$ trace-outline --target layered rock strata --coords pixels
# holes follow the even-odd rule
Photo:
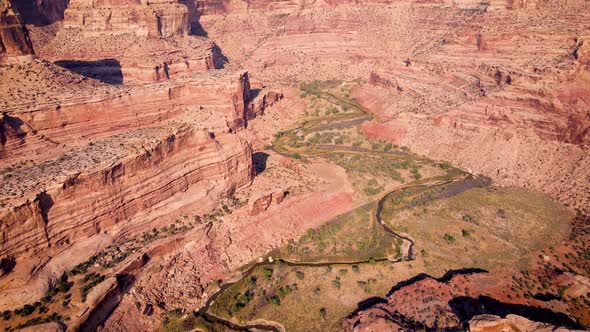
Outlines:
[[[218,47],[211,41],[201,37],[177,37],[156,39],[138,36],[128,33],[113,35],[86,36],[83,30],[65,28],[59,31],[56,36],[48,43],[39,48],[38,53],[42,57],[74,72],[112,84],[135,84],[155,82],[187,76],[193,73],[204,72],[213,69],[223,68],[225,60]]]
[[[17,10],[12,6],[9,0],[2,0],[0,3],[0,66],[10,64],[27,62],[34,57],[34,53],[32,45],[25,27],[23,26],[21,17]]]
[[[507,332],[518,331],[528,331],[532,332],[549,331],[561,331],[559,332],[576,331],[567,328],[555,326],[554,325],[539,323],[518,315],[509,314],[504,318],[494,315],[479,315],[472,318],[469,322],[469,332],[488,332],[503,331]]]
[[[112,84],[134,84],[160,81],[223,67],[225,60],[219,49],[215,44],[203,37],[188,36],[188,10],[185,5],[172,1],[88,1],[78,0],[71,2],[66,12],[62,28],[50,42],[44,44],[38,51],[39,55],[72,71]]]
[[[4,177],[2,208],[0,208],[0,226],[3,240],[0,247],[0,257],[15,257],[18,265],[33,257],[38,261],[44,261],[43,257],[57,257],[75,244],[103,233],[113,236],[120,233],[135,234],[159,223],[169,222],[185,211],[196,211],[250,182],[253,175],[251,147],[235,135],[228,134],[212,136],[209,132],[197,130],[186,124],[178,128],[153,128],[134,131],[96,142],[39,165],[13,172],[10,177]],[[4,280],[2,308],[35,299],[36,288],[14,294],[9,289],[19,290],[16,284]],[[13,190],[23,192],[22,196],[7,200]],[[67,268],[72,268],[81,257],[76,257]]]
[[[164,84],[156,84],[126,88],[115,88],[105,85],[99,85],[92,89],[83,89],[84,83],[78,86],[79,76],[63,76],[61,71],[48,64],[37,63],[41,69],[52,69],[46,75],[49,80],[55,77],[66,80],[69,84],[56,87],[59,94],[30,91],[21,91],[18,85],[3,86],[4,113],[2,124],[3,141],[0,147],[0,155],[3,161],[46,148],[51,145],[81,143],[137,128],[147,127],[180,117],[202,128],[206,127],[214,131],[223,131],[234,130],[246,125],[246,113],[251,107],[250,87],[247,73],[220,71],[206,75],[197,75],[186,79],[170,81]],[[12,74],[19,75],[18,68],[15,73],[7,71],[0,74],[8,80]],[[51,81],[47,85],[57,85],[59,81]]]
[[[407,1],[386,2],[388,6],[375,2],[368,6],[347,2],[307,3],[295,9],[282,2],[269,3],[266,10],[254,9],[260,2],[252,3],[246,14],[231,2],[223,3],[227,15],[223,16],[204,10],[199,22],[230,59],[230,65],[248,66],[253,76],[282,81],[310,81],[316,79],[364,80],[373,81],[355,96],[368,110],[377,115],[377,120],[363,129],[374,138],[408,146],[414,151],[435,159],[445,159],[478,173],[482,173],[503,184],[514,184],[545,192],[573,208],[587,208],[589,202],[588,145],[590,141],[590,119],[587,99],[589,84],[587,47],[590,34],[587,24],[590,5],[587,1]],[[368,17],[383,24],[365,24]]]
[[[131,33],[138,37],[159,38],[166,38],[174,36],[186,36],[188,32],[188,10],[185,6],[171,0],[149,1],[137,1],[133,0],[115,1],[89,0],[71,0],[65,12],[64,28],[80,28],[86,36],[101,36],[107,34],[116,34]]]

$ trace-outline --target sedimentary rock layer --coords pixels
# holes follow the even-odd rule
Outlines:
[[[40,56],[74,72],[112,84],[131,84],[148,83],[177,78],[204,71],[222,68],[225,61],[218,47],[208,39],[200,37],[175,37],[164,39],[154,39],[143,37],[139,37],[129,33],[116,35],[86,36],[78,29],[61,29],[53,40],[39,48],[38,52]]]
[[[418,153],[437,159],[447,159],[477,173],[483,173],[505,184],[517,184],[545,192],[574,208],[588,207],[588,146],[590,138],[588,55],[590,31],[587,24],[590,5],[587,1],[398,1],[366,6],[348,2],[335,1],[328,3],[305,4],[294,10],[281,1],[281,10],[256,10],[253,3],[246,14],[233,6],[236,2],[222,3],[228,14],[223,17],[204,11],[199,21],[210,38],[216,41],[233,64],[249,67],[253,76],[284,81],[308,81],[316,79],[366,80],[372,83],[355,97],[379,118],[364,130],[373,137],[407,145]],[[380,23],[367,25],[367,18]],[[279,6],[279,2],[264,2],[272,6]]]
[[[13,4],[21,14],[24,21],[23,23],[28,25],[45,26],[51,24],[64,18],[64,12],[68,4],[69,0],[38,0],[34,1],[22,0],[12,0]]]
[[[164,221],[174,217],[184,210],[196,209],[200,205],[224,195],[249,182],[253,175],[250,146],[232,134],[218,135],[213,139],[208,132],[196,131],[190,127],[184,126],[169,134],[163,129],[134,132],[90,145],[83,149],[31,168],[22,170],[5,179],[3,189],[8,190],[20,186],[26,194],[19,202],[4,204],[0,212],[2,240],[0,248],[0,257],[16,257],[20,260],[32,256],[49,256],[53,253],[58,253],[80,239],[90,237],[114,227],[129,230],[155,220]]]
[[[22,24],[22,20],[18,12],[12,6],[9,0],[2,0],[0,3],[0,65],[5,65],[11,63],[18,63],[30,60],[34,53],[30,39],[26,30]]]
[[[64,28],[80,28],[87,35],[101,36],[106,33],[112,34],[131,33],[139,36],[153,38],[166,38],[174,36],[188,34],[188,10],[185,6],[175,2],[166,0],[156,1],[138,1],[130,0],[118,1],[84,0],[71,0],[65,13]]]
[[[182,114],[189,120],[202,128],[206,127],[213,131],[233,129],[245,126],[246,120],[246,113],[250,107],[250,87],[247,73],[218,71],[209,75],[198,75],[182,80],[169,81],[167,83],[116,89],[102,85],[94,89],[79,89],[75,82],[61,87],[62,91],[47,98],[41,94],[29,95],[23,91],[23,99],[13,97],[18,94],[9,88],[1,92],[6,93],[2,132],[6,133],[0,146],[0,154],[4,160],[24,155],[48,147],[44,142],[54,142],[51,144],[77,144],[123,132],[132,129],[153,126],[178,117]],[[12,89],[21,89],[16,84]],[[61,77],[59,71],[55,76]]]

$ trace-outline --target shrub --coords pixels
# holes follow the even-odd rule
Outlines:
[[[25,304],[22,308],[14,312],[23,317],[27,316],[31,314],[35,311],[36,307],[36,306],[28,304]]]
[[[462,233],[463,237],[468,237],[470,236],[472,232],[469,230],[462,230]]]
[[[2,312],[2,317],[6,322],[6,320],[10,320],[12,316],[12,312],[8,310],[6,310]]]
[[[303,280],[304,278],[304,273],[301,271],[296,271],[296,276],[299,280]]]
[[[386,144],[384,147],[384,151],[388,152],[389,151],[392,149],[392,144],[390,143]]]
[[[278,298],[283,298],[290,293],[291,293],[292,289],[288,286],[284,287],[280,287],[277,291],[277,295],[280,297]]]
[[[477,225],[479,225],[479,223],[475,217],[469,214],[467,214],[462,217],[463,221],[471,223]]]
[[[352,269],[355,273],[359,273],[360,271],[359,266],[357,265],[352,265]]]
[[[325,319],[327,314],[327,309],[325,307],[321,307],[323,308],[320,308],[319,312],[322,319]]]
[[[442,162],[444,163],[439,164],[439,167],[446,170],[450,168],[451,168],[451,164],[447,162]]]
[[[445,233],[443,237],[443,238],[446,242],[450,244],[454,242],[455,242],[455,238],[451,235],[447,233]]]
[[[336,279],[334,280],[332,280],[332,284],[334,288],[339,289],[340,289],[341,285],[340,281]]]
[[[264,267],[263,272],[265,276],[268,280],[272,277],[273,271],[273,269],[269,268],[265,268]]]
[[[96,273],[92,273],[85,276],[82,281],[83,283],[87,283],[80,289],[82,302],[86,301],[87,296],[91,289],[106,279],[106,277],[102,275]]]
[[[276,296],[273,296],[268,299],[268,303],[276,306],[280,305],[280,298]]]

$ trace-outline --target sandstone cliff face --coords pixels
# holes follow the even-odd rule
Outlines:
[[[205,38],[199,37],[187,36],[189,28],[187,7],[174,1],[87,1],[77,0],[71,2],[66,12],[63,27],[52,40],[39,48],[39,55],[75,72],[112,84],[135,84],[162,81],[212,69],[222,68],[225,62],[223,56],[216,45]]]
[[[143,218],[144,223],[198,203],[200,199],[216,197],[199,196],[215,188],[214,192],[220,195],[228,193],[249,182],[252,176],[251,151],[246,143],[231,135],[223,135],[214,140],[205,132],[196,132],[191,129],[181,128],[178,132],[163,138],[143,153],[126,156],[122,160],[109,159],[110,166],[93,170],[80,169],[77,173],[48,175],[53,171],[70,169],[70,166],[59,166],[59,162],[67,165],[69,156],[56,161],[55,168],[44,168],[46,174],[38,174],[48,180],[44,189],[32,187],[28,191],[35,196],[19,204],[2,209],[1,213],[3,241],[0,250],[0,257],[17,256],[21,258],[39,254],[47,248],[58,251],[60,247],[75,242],[78,238],[92,236],[123,221],[128,228],[131,221],[141,219],[140,215],[150,215],[150,209],[154,209],[154,216]],[[183,199],[168,207],[166,203],[176,195]],[[16,174],[4,184],[10,186],[12,182],[21,182]],[[201,191],[199,195],[182,195],[188,191],[195,193]],[[32,173],[41,170],[28,170]],[[40,190],[36,195],[34,190]]]
[[[51,24],[64,18],[64,12],[67,7],[69,0],[37,0],[33,1],[23,0],[14,0],[13,4],[18,10],[22,16],[25,24],[39,26],[44,26]]]
[[[76,29],[63,29],[48,43],[39,48],[38,54],[45,59],[52,61],[65,68],[88,77],[97,79],[106,83],[117,85],[123,84],[134,85],[168,80],[214,69],[222,68],[225,62],[217,46],[212,42],[204,38],[194,37],[177,37],[165,39],[153,39],[129,34],[94,36],[86,36],[80,31]]]
[[[189,36],[188,10],[186,6],[172,0],[150,1],[97,1],[75,0],[69,3],[61,29],[53,39],[39,47],[39,55],[77,73],[112,84],[138,84],[166,80],[223,67],[225,60],[218,47],[206,38]]]
[[[396,1],[384,6],[376,2],[371,5],[337,1],[306,4],[294,10],[282,2],[266,3],[270,6],[286,5],[281,9],[251,9],[245,14],[230,3],[223,3],[229,14],[220,19],[219,15],[203,13],[199,21],[210,38],[214,39],[232,62],[247,66],[254,76],[280,80],[308,81],[317,79],[368,80],[382,78],[382,82],[374,82],[358,92],[357,99],[379,118],[365,131],[377,138],[407,145],[416,152],[437,159],[448,159],[473,171],[487,175],[504,184],[515,184],[546,192],[572,207],[581,208],[588,206],[588,150],[590,127],[587,95],[589,78],[585,46],[590,33],[587,23],[590,4],[586,1]],[[367,18],[382,24],[367,24]]]
[[[17,11],[12,6],[9,0],[2,0],[0,3],[0,65],[4,65],[12,63],[26,62],[34,56],[32,45],[27,32],[22,23],[22,19]]]
[[[213,139],[209,132],[197,130],[185,125],[170,133],[170,128],[158,128],[129,133],[96,143],[76,152],[16,173],[6,179],[4,189],[24,186],[25,198],[9,201],[3,200],[0,212],[0,231],[3,240],[0,249],[0,257],[17,257],[17,265],[22,264],[31,256],[36,261],[58,256],[75,244],[102,234],[136,234],[160,224],[170,222],[183,213],[197,211],[249,183],[253,175],[251,148],[246,142],[231,134],[218,135]],[[20,285],[4,281],[1,286],[4,296],[0,305],[4,308],[26,303],[42,295],[43,290],[37,292],[35,286],[22,293]],[[64,266],[66,270],[78,263],[81,257],[77,257]],[[3,192],[3,197],[11,196]]]
[[[94,35],[131,33],[137,36],[153,38],[166,38],[174,36],[184,36],[188,34],[188,11],[186,6],[170,1],[135,1],[131,0],[119,1],[85,0],[72,0],[65,11],[64,28],[81,28],[85,35]]]
[[[235,130],[246,125],[246,113],[251,105],[248,76],[246,72],[220,72],[209,75],[196,76],[186,80],[172,81],[168,83],[121,89],[114,89],[108,86],[99,86],[94,89],[78,90],[78,84],[61,86],[61,92],[45,100],[41,94],[25,96],[21,99],[13,99],[16,92],[10,89],[5,90],[6,102],[4,109],[6,113],[2,121],[3,140],[0,146],[0,154],[4,161],[60,144],[77,144],[123,132],[136,128],[150,127],[182,116],[187,121],[194,123],[197,127],[217,131]],[[17,89],[16,85],[11,88]]]
[[[575,331],[567,328],[555,326],[554,325],[539,323],[518,315],[509,314],[504,318],[494,315],[479,315],[472,318],[469,322],[469,332],[496,332],[504,331],[502,332],[523,331],[537,332],[546,331],[561,331],[559,332]]]

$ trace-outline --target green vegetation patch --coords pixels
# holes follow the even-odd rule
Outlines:
[[[428,257],[422,257],[429,268],[428,273],[439,274],[451,269],[470,267],[475,267],[491,270],[495,268],[510,265],[525,269],[530,259],[527,253],[545,248],[563,239],[568,233],[572,216],[548,197],[518,188],[503,188],[489,187],[471,188],[446,198],[443,185],[436,189],[425,187],[415,187],[391,196],[385,203],[382,216],[392,229],[405,232],[415,240],[417,249],[428,253]],[[443,199],[429,199],[438,195],[443,195]]]
[[[374,216],[376,204],[371,203],[338,217],[316,229],[311,229],[296,242],[292,240],[287,246],[272,254],[288,261],[309,262],[323,262],[330,261],[345,262],[366,261],[372,258],[385,258],[399,253],[399,245],[397,240],[385,232]]]

